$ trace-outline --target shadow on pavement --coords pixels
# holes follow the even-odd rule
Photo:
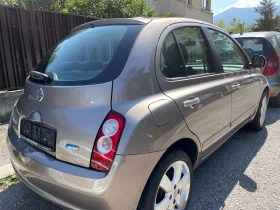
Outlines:
[[[257,188],[256,182],[246,175],[244,173],[250,163],[264,144],[267,137],[267,129],[265,128],[259,132],[254,131],[249,128],[244,127],[238,132],[200,166],[194,171],[194,179],[193,192],[189,208],[191,210],[217,210],[222,209],[225,205],[225,201],[235,186],[238,182],[241,187],[249,192],[255,192]]]
[[[270,107],[268,109],[266,121],[266,125],[270,125],[273,124],[279,120],[279,117],[273,113],[279,112],[277,113],[279,113],[280,108],[276,108]]]
[[[60,208],[45,200],[30,190],[21,182],[20,182],[15,185],[1,192],[0,193],[0,209],[3,210],[61,210]]]

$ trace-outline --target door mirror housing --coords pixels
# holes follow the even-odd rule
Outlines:
[[[255,68],[260,68],[265,67],[266,62],[266,58],[264,56],[260,55],[254,55],[252,61],[252,67]]]

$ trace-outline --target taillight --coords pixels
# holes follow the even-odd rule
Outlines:
[[[106,118],[98,132],[97,138],[96,138],[91,159],[91,168],[92,168],[99,171],[109,171],[111,167],[116,154],[117,149],[125,124],[125,118],[120,114],[116,112],[112,111],[111,111]]]
[[[263,73],[266,76],[272,75],[276,73],[278,71],[279,67],[279,59],[277,55],[272,55],[274,56],[271,56],[267,63],[267,64]]]

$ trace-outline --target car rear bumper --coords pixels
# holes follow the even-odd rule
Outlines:
[[[280,83],[279,83],[275,81],[271,80],[269,81],[270,89],[271,97],[275,97],[279,95],[280,91]]]
[[[129,155],[125,156],[117,155],[115,159],[112,167],[109,173],[98,172],[90,169],[72,165],[58,160],[51,156],[41,151],[17,137],[13,129],[9,127],[7,141],[13,167],[20,178],[30,189],[46,199],[66,209],[96,209],[100,210],[115,209],[127,210],[136,209],[142,192],[145,185],[151,172],[164,151],[137,155]]]

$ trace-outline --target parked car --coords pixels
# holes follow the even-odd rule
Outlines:
[[[213,25],[195,20],[181,18],[155,19],[135,18],[137,19],[115,19],[103,20],[87,23],[76,28],[44,57],[27,79],[24,92],[16,104],[10,121],[7,140],[13,167],[23,183],[41,196],[65,208],[76,209],[107,209],[138,210],[185,209],[189,203],[193,180],[193,170],[197,167],[220,146],[244,125],[248,123],[256,130],[263,129],[269,97],[269,84],[259,69],[265,65],[265,57],[257,55],[253,56],[252,63],[246,53],[231,36]]]
[[[276,107],[280,108],[280,62],[280,32],[249,32],[251,33],[238,34],[234,34],[233,36],[245,50],[248,55],[252,59],[254,55],[263,55],[266,57],[267,63],[265,67],[261,68],[261,70],[268,80],[271,88],[271,94],[270,92],[271,100],[271,104]]]

